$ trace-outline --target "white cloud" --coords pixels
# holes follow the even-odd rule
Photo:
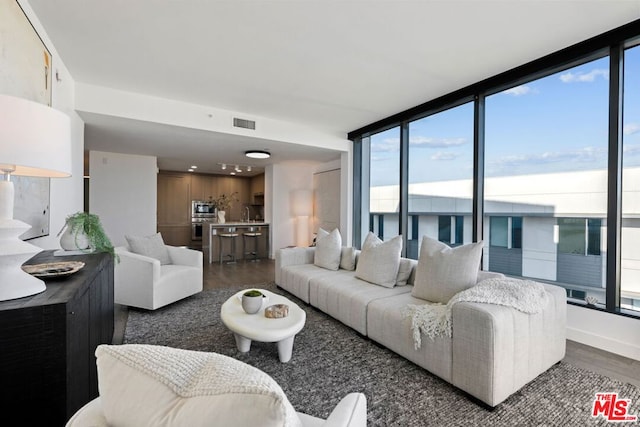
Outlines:
[[[399,138],[388,138],[381,141],[377,142],[371,144],[371,152],[395,152],[399,151],[400,146],[399,145]]]
[[[623,149],[624,155],[631,156],[640,155],[640,144],[624,144],[624,148]]]
[[[514,96],[521,96],[533,93],[533,91],[531,87],[526,85],[521,85],[509,89],[502,92],[505,93],[503,94]]]
[[[433,138],[427,137],[417,136],[415,137],[410,137],[410,144],[414,146],[420,146],[428,148],[437,148],[450,147],[463,145],[468,141],[464,138]]]
[[[581,73],[583,72],[576,73],[568,72],[559,76],[560,80],[564,83],[569,83],[584,82],[589,83],[594,82],[597,77],[600,76],[607,81],[609,77],[609,71],[605,69],[595,69],[587,73]]]
[[[459,146],[467,143],[466,138],[434,138],[419,136],[414,137],[410,137],[410,145],[416,148],[420,147],[429,148],[443,148]],[[371,151],[377,153],[389,153],[398,152],[400,148],[399,138],[388,138],[378,142],[372,143],[371,147]]]
[[[501,167],[511,167],[529,165],[538,165],[562,162],[573,163],[587,163],[599,161],[607,154],[606,148],[587,147],[577,150],[558,152],[547,152],[517,155],[503,156],[490,164]]]
[[[631,135],[640,132],[640,124],[636,123],[628,123],[623,126],[623,134],[626,135]]]
[[[429,157],[431,160],[440,161],[447,161],[454,160],[459,157],[460,157],[460,153],[456,153],[439,151]]]

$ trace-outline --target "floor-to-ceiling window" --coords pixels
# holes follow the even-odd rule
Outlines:
[[[582,297],[591,293],[604,303],[604,275],[606,259],[601,247],[607,208],[608,89],[609,58],[605,57],[507,89],[486,98],[484,214],[491,220],[485,222],[485,235],[499,236],[506,241],[505,230],[513,234],[511,226],[505,228],[505,222],[513,223],[513,213],[517,214],[521,240],[519,247],[492,244],[486,245],[483,260],[485,269],[553,282],[567,288],[570,296]],[[598,245],[595,251],[587,251]]]
[[[386,239],[402,231],[405,236],[407,257],[417,258],[422,236],[428,236],[454,246],[482,239],[484,243],[482,269],[564,286],[571,303],[584,304],[588,296],[597,299],[597,307],[614,313],[637,314],[640,304],[640,168],[640,36],[637,25],[624,27],[435,99],[350,133],[357,159],[364,165],[361,183],[366,183],[354,204],[355,211],[362,207],[369,228]],[[383,167],[383,161],[396,161],[396,168]],[[393,217],[387,231],[387,219],[380,221],[380,215]]]
[[[624,78],[623,153],[623,178],[621,248],[621,307],[640,311],[640,45],[625,50],[624,61]]]
[[[454,246],[471,241],[471,220],[473,185],[473,103],[469,102],[409,123],[409,175],[408,198],[409,234],[407,238],[407,257],[417,259],[422,236],[428,236]]]
[[[369,230],[385,241],[386,240],[399,234],[399,216],[400,188],[399,184],[400,176],[400,129],[396,127],[373,135],[369,139],[369,168],[370,172],[369,203],[370,214],[369,221]]]

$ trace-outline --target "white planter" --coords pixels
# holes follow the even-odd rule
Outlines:
[[[263,303],[264,295],[256,296],[255,297],[251,296],[242,295],[242,299],[241,304],[244,311],[248,314],[254,314],[258,312],[261,308]]]
[[[226,222],[225,216],[226,214],[226,212],[221,210],[218,210],[217,213],[218,223],[223,224]]]
[[[84,250],[88,249],[90,245],[89,240],[84,231],[80,230],[73,234],[71,227],[67,226],[64,232],[61,236],[60,241],[60,245],[62,249],[70,251],[75,250]]]

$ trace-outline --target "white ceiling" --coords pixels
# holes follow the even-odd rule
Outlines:
[[[640,0],[463,0],[252,0],[160,0],[146,1],[28,0],[75,81],[303,124],[322,130],[343,135],[355,129],[640,18]],[[87,124],[85,145],[88,149],[157,155],[161,168],[181,169],[196,159],[206,158],[229,163],[240,162],[237,156],[247,148],[272,147],[275,161],[290,159],[327,161],[338,157],[338,153],[287,144],[107,117],[93,114],[82,115]],[[216,140],[219,151],[212,150],[211,141]]]

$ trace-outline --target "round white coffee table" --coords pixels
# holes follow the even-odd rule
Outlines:
[[[268,297],[259,312],[255,314],[247,314],[241,307],[241,296],[246,290],[240,291],[227,300],[221,307],[221,318],[226,327],[233,332],[238,350],[244,353],[250,351],[251,341],[268,342],[276,342],[280,361],[284,364],[291,359],[294,339],[296,334],[303,328],[306,320],[306,313],[299,306],[283,296],[264,290],[258,289]],[[289,308],[288,316],[284,318],[265,318],[264,309],[272,304],[286,304]]]

